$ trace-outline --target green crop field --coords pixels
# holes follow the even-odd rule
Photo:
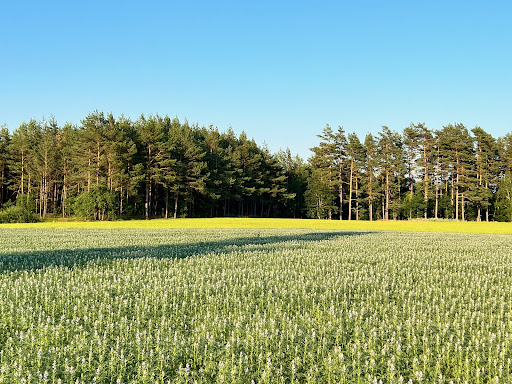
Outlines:
[[[346,230],[341,222],[338,229],[294,229],[242,228],[214,228],[165,228],[178,221],[109,223],[111,228],[94,228],[94,223],[44,223],[23,228],[0,226],[0,383],[280,383],[512,383],[512,235],[501,234],[437,233]],[[496,231],[507,227],[481,226]],[[225,227],[236,225],[227,220]]]

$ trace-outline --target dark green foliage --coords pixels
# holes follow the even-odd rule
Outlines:
[[[91,220],[112,220],[118,218],[119,206],[119,195],[109,190],[106,185],[96,185],[89,191],[83,193],[76,198],[72,207],[75,214],[82,219]]]
[[[16,199],[16,206],[21,208],[32,213],[35,213],[37,205],[36,204],[36,200],[35,196],[32,192],[31,194],[19,194]]]
[[[10,205],[1,210],[0,211],[0,223],[28,223],[37,222],[41,220],[34,215],[31,211],[22,206]]]
[[[222,133],[213,125],[208,128],[157,115],[141,116],[134,122],[124,117],[95,111],[86,116],[78,127],[67,123],[61,128],[54,118],[24,122],[11,133],[3,125],[0,129],[0,208],[7,208],[15,202],[18,210],[33,212],[40,217],[77,215],[92,220],[123,218],[243,216],[264,217],[306,217],[357,220],[440,218],[463,220],[512,220],[511,188],[512,172],[512,133],[496,140],[479,126],[470,130],[461,123],[449,124],[434,132],[423,123],[411,124],[401,134],[383,126],[376,135],[367,134],[363,143],[355,133],[346,133],[341,125],[335,130],[326,124],[308,162],[292,156],[289,149],[275,154],[248,137],[244,132],[237,136],[231,128]]]
[[[496,208],[495,216],[495,220],[504,222],[508,222],[512,221],[512,181],[510,177],[506,177],[499,181],[498,190],[496,195],[496,199],[495,210]]]

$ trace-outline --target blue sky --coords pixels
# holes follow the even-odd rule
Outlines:
[[[69,1],[20,1],[1,3],[0,8],[0,124],[5,123],[12,130],[25,120],[54,115],[59,123],[75,123],[96,109],[136,119],[141,113],[176,116],[203,125],[213,124],[223,131],[231,125],[237,134],[243,130],[260,144],[265,141],[273,151],[286,147],[306,158],[326,123],[363,136],[368,132],[377,133],[382,124],[399,131],[412,122],[424,122],[433,130],[449,123],[461,122],[471,128],[477,124],[496,137],[512,132],[512,4],[504,1],[434,1],[424,2],[402,1],[260,1],[256,2],[206,1],[131,2]]]

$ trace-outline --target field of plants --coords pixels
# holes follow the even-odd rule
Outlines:
[[[393,232],[296,229],[50,228],[41,226],[33,228],[0,228],[0,383],[252,383],[512,383],[512,236],[496,234]]]
[[[118,229],[122,228],[155,229],[171,228],[180,229],[188,228],[205,229],[219,228],[226,229],[303,229],[326,230],[373,231],[381,231],[385,230],[398,231],[467,233],[485,233],[512,234],[512,222],[486,222],[439,220],[422,220],[358,221],[354,220],[350,221],[306,219],[256,218],[198,218],[137,220],[115,221],[84,221],[62,220],[53,218],[41,223],[30,223],[0,224],[0,228],[49,228],[62,229],[66,228],[97,229]]]

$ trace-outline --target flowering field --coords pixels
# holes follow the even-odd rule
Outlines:
[[[289,229],[90,229],[0,228],[0,383],[211,383],[306,383],[408,383],[512,383],[512,235],[393,232],[328,231]]]
[[[215,228],[230,229],[251,228],[258,229],[304,229],[327,230],[344,230],[359,231],[363,230],[378,231],[387,230],[400,231],[440,232],[463,233],[489,233],[512,234],[512,222],[479,222],[438,220],[386,221],[353,221],[297,219],[253,218],[186,218],[180,219],[130,220],[126,221],[93,221],[89,222],[79,221],[64,221],[52,219],[42,223],[0,224],[0,228],[82,228],[95,229],[138,228],[142,229],[171,228],[182,229],[186,228],[209,229]]]

